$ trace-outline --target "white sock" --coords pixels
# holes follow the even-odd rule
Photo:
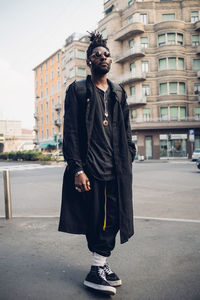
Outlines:
[[[94,252],[93,255],[93,261],[92,265],[95,266],[104,266],[106,262],[107,257],[99,255],[98,253]]]

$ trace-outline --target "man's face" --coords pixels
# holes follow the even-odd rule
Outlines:
[[[103,75],[109,72],[111,65],[112,60],[110,54],[110,53],[106,48],[102,47],[96,47],[93,51],[88,61],[88,64],[91,69],[91,72],[97,75]]]

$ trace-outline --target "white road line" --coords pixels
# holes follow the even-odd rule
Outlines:
[[[167,218],[160,218],[152,217],[138,216],[133,217],[136,219],[142,219],[155,220],[164,221],[177,222],[181,222],[196,223],[200,223],[200,220],[187,219]]]
[[[60,167],[64,165],[21,165],[19,166],[5,166],[0,167],[0,172],[2,172],[4,170],[14,171],[29,170],[38,169],[51,168]]]
[[[152,217],[138,216],[133,217],[136,219],[157,220],[160,221],[179,222],[194,223],[200,223],[200,220],[185,219],[169,218],[158,218]],[[18,216],[13,216],[13,218],[59,218],[59,215],[26,215],[28,216],[20,215],[16,215]],[[4,218],[6,216],[0,215],[0,218]]]

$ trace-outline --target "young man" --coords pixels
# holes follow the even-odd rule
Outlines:
[[[93,32],[90,37],[91,42],[87,51],[87,63],[92,73],[86,80],[75,82],[70,85],[66,94],[65,107],[63,153],[68,165],[64,174],[61,213],[59,227],[60,231],[76,234],[85,234],[87,239],[88,247],[93,254],[93,262],[91,269],[84,282],[85,286],[113,295],[117,292],[115,287],[122,284],[121,280],[111,269],[106,260],[114,249],[117,232],[120,230],[121,243],[126,242],[133,234],[132,179],[132,165],[135,155],[135,146],[132,142],[128,106],[126,102],[126,94],[122,87],[108,80],[107,75],[110,69],[112,60],[106,42],[99,33]]]

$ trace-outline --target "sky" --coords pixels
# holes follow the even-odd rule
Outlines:
[[[39,64],[57,50],[63,47],[66,38],[74,32],[85,33],[96,28],[99,20],[103,17],[103,0],[13,0],[0,0],[0,120],[20,120],[22,123],[22,128],[33,129],[34,121],[33,115],[34,111],[34,75],[33,68]]]

